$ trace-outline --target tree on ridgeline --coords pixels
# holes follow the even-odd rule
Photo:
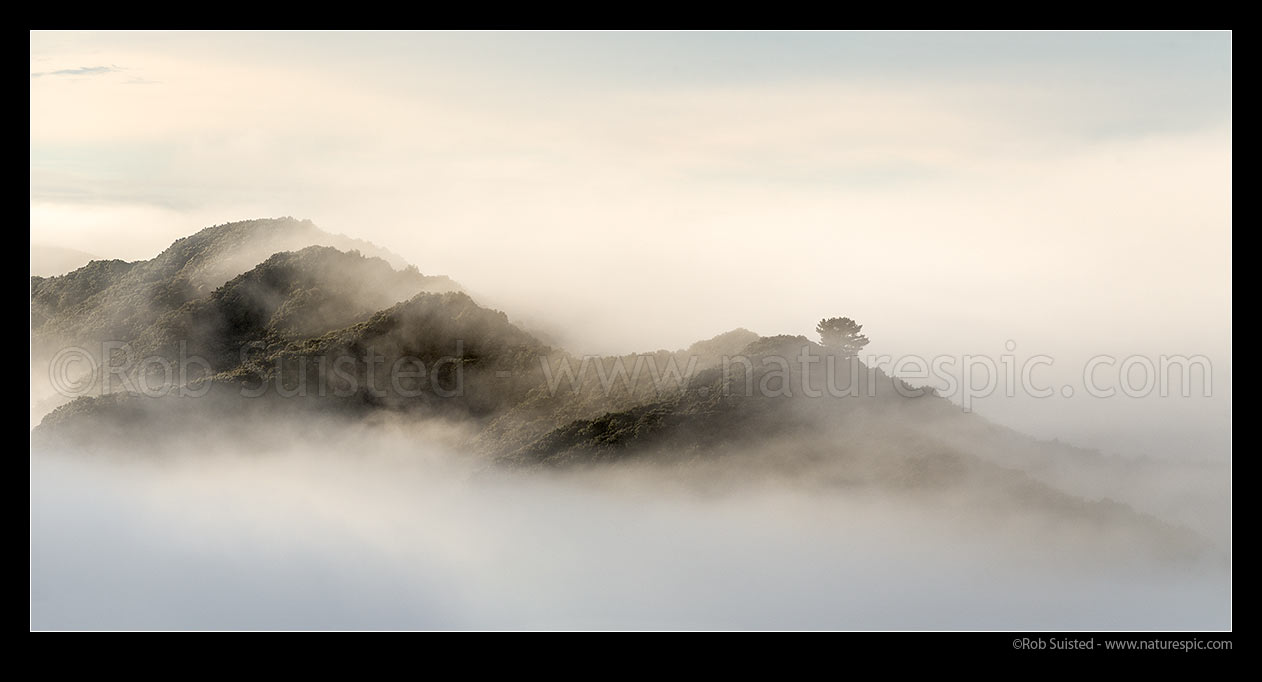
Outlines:
[[[869,343],[869,339],[861,333],[862,325],[847,317],[822,319],[817,325],[816,331],[820,336],[822,344],[845,357],[855,357]]]

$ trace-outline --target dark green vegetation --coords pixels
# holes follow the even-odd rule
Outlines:
[[[761,336],[740,328],[680,350],[614,357],[575,357],[544,344],[512,323],[504,313],[482,307],[445,277],[425,276],[409,265],[398,270],[363,243],[353,251],[309,244],[344,241],[297,220],[279,219],[219,225],[178,241],[152,261],[97,261],[59,278],[31,277],[34,365],[66,344],[90,347],[103,341],[127,343],[126,357],[162,359],[145,367],[115,356],[99,358],[97,397],[78,398],[52,411],[32,434],[32,445],[158,453],[203,444],[262,451],[306,438],[321,439],[365,420],[393,430],[436,420],[461,425],[465,451],[497,469],[567,469],[631,463],[718,479],[773,479],[839,490],[964,491],[987,506],[1038,509],[1055,516],[1114,521],[1148,529],[1184,549],[1198,545],[1196,538],[1108,500],[1089,501],[1056,489],[1037,470],[1053,460],[1077,462],[1081,471],[1105,470],[1108,458],[1060,445],[1038,443],[961,411],[948,401],[860,363],[854,356],[868,341],[848,317],[820,321],[824,346],[800,336]],[[153,385],[164,389],[160,398],[143,395]],[[126,366],[111,376],[108,366]]]
[[[37,343],[57,341],[66,344],[83,344],[100,339],[133,341],[163,315],[206,296],[232,278],[248,270],[274,254],[321,244],[385,260],[395,267],[404,267],[401,259],[366,242],[324,232],[308,221],[283,218],[238,222],[211,227],[177,241],[152,260],[128,263],[120,261],[92,261],[86,266],[60,277],[31,277],[32,330]],[[450,290],[458,288],[444,276],[423,278],[425,290]]]

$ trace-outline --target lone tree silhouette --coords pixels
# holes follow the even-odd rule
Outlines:
[[[816,330],[820,337],[823,345],[836,351],[843,356],[849,357],[857,355],[870,341],[866,336],[861,334],[862,326],[848,317],[822,319],[817,325]]]

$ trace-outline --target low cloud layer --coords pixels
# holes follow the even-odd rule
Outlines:
[[[755,485],[710,490],[630,471],[516,478],[474,475],[430,445],[403,451],[374,446],[374,456],[345,452],[233,455],[208,453],[125,464],[33,457],[31,463],[31,618],[35,628],[745,628],[937,629],[1020,628],[1223,628],[1231,625],[1226,561],[1211,554],[1189,565],[1090,550],[1107,532],[1009,518],[984,520],[960,505],[854,492],[810,492]]]

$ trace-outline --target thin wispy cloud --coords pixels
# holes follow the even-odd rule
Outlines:
[[[115,66],[86,66],[81,67],[42,72],[34,72],[29,75],[33,78],[48,76],[95,76],[122,71],[122,68]]]

